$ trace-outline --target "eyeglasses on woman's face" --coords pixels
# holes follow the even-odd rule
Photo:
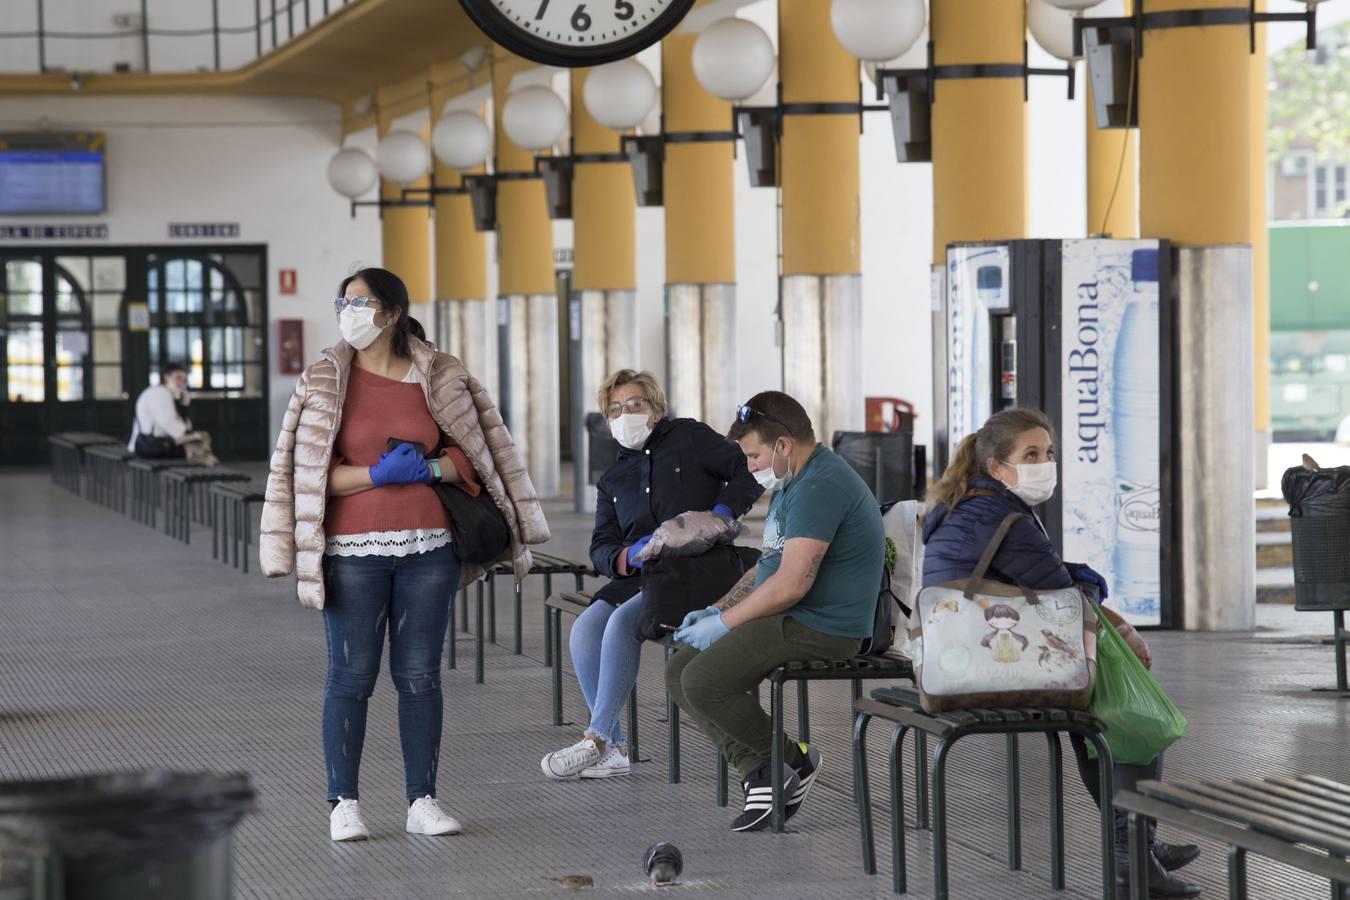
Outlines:
[[[637,396],[622,402],[614,402],[609,404],[607,408],[608,418],[614,419],[626,413],[631,414],[639,414],[647,411],[650,407],[649,401],[645,397]]]
[[[349,306],[356,309],[362,309],[368,306],[377,309],[382,308],[382,304],[377,299],[363,296],[349,298],[343,297],[335,298],[334,303],[335,313],[339,315]]]

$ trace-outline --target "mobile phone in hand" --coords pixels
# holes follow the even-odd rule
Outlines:
[[[675,626],[664,624],[658,624],[657,627],[664,630],[674,632],[679,630],[679,626]]]

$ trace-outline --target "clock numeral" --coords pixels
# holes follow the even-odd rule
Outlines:
[[[535,17],[536,22],[544,18],[550,0],[542,0]]]
[[[581,4],[576,9],[571,19],[571,25],[574,30],[583,32],[588,31],[592,24],[591,17],[586,12],[585,4]]]
[[[635,7],[627,0],[615,0],[615,17],[621,21],[628,21],[635,15]]]

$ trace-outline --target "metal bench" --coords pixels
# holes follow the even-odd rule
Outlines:
[[[96,446],[107,445],[126,445],[122,439],[98,433],[84,432],[60,432],[49,435],[48,440],[51,455],[53,483],[77,495],[81,493],[81,483],[84,470],[86,449]]]
[[[1100,764],[1101,806],[1102,896],[1107,900],[1116,898],[1113,813],[1111,801],[1112,757],[1103,737],[1103,725],[1086,713],[1074,710],[1013,708],[975,709],[930,715],[921,710],[917,693],[905,687],[874,689],[871,699],[856,699],[853,742],[854,789],[859,815],[864,873],[876,874],[876,866],[865,739],[868,725],[873,717],[895,722],[890,741],[889,758],[892,835],[893,890],[900,895],[907,891],[901,755],[905,733],[915,730],[917,827],[928,828],[928,759],[926,735],[938,738],[932,761],[932,816],[935,899],[946,900],[949,896],[947,796],[947,759],[956,741],[976,733],[1005,735],[1007,758],[1008,863],[1011,871],[1021,869],[1021,814],[1018,734],[1039,732],[1047,736],[1050,763],[1051,887],[1061,891],[1065,884],[1065,856],[1062,754],[1058,733],[1079,734],[1096,748]]]
[[[1350,786],[1315,776],[1290,777],[1243,778],[1232,781],[1210,780],[1166,784],[1154,781],[1140,782],[1136,792],[1122,791],[1115,797],[1116,806],[1128,812],[1130,838],[1131,900],[1143,900],[1147,895],[1146,855],[1148,818],[1156,819],[1228,844],[1228,895],[1231,900],[1248,898],[1247,853],[1254,853],[1328,879],[1331,900],[1350,900],[1350,790]]]
[[[221,481],[210,485],[208,493],[208,504],[213,534],[212,558],[242,569],[246,575],[249,570],[249,548],[252,540],[248,510],[251,504],[265,502],[265,485],[250,481]]]
[[[223,482],[239,482],[250,481],[251,477],[243,473],[216,466],[210,467],[191,466],[162,469],[158,474],[163,496],[165,518],[164,533],[186,544],[190,544],[192,523],[194,519],[203,524],[210,524],[208,493],[211,484]]]
[[[83,450],[85,473],[85,498],[117,512],[125,513],[127,509],[128,485],[129,477],[127,463],[135,456],[120,443],[88,446]]]
[[[153,528],[158,527],[158,515],[161,499],[159,475],[162,471],[172,468],[205,468],[199,464],[190,463],[182,459],[152,459],[132,458],[127,461],[127,468],[130,474],[131,487],[130,494],[129,515],[135,521]]]

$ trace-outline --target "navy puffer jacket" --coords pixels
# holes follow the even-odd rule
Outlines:
[[[970,488],[996,492],[995,496],[977,495],[962,499],[950,512],[941,504],[925,516],[923,532],[924,547],[923,586],[969,578],[1003,519],[1010,513],[1020,512],[1025,516],[1015,522],[992,561],[986,577],[1000,582],[1041,590],[1067,588],[1075,582],[1031,508],[1001,483],[982,474],[971,479]]]

